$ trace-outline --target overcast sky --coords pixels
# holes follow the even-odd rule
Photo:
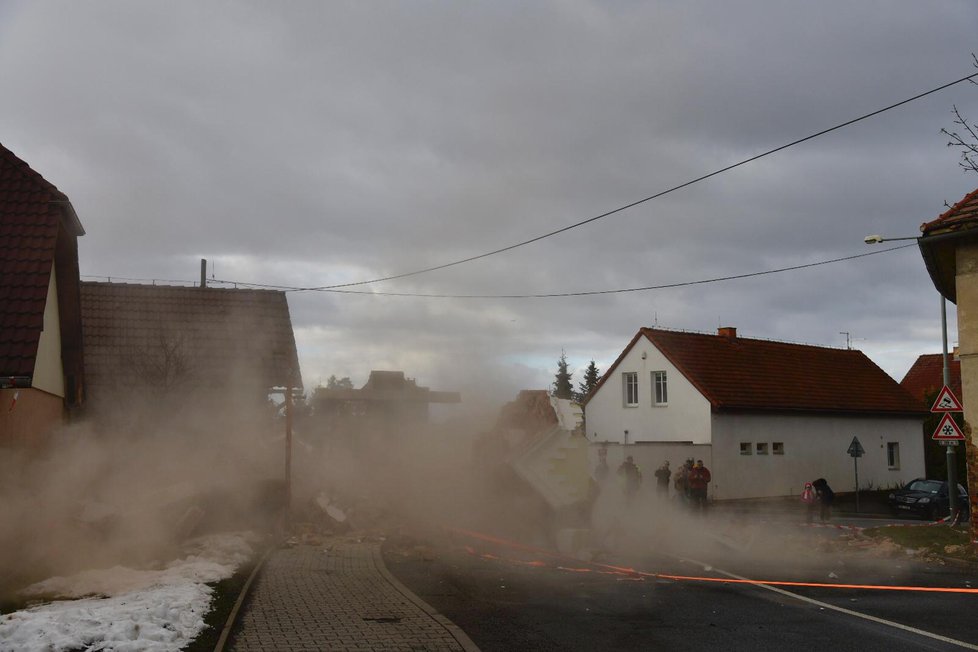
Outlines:
[[[971,53],[978,50],[978,2],[961,1],[676,2],[61,2],[0,0],[0,141],[69,196],[87,232],[80,240],[80,266],[85,276],[195,281],[202,256],[213,263],[215,279],[289,286],[322,286],[400,274],[499,249],[564,227],[973,73]],[[371,369],[401,369],[423,385],[506,399],[519,388],[548,388],[563,349],[578,382],[589,359],[605,370],[641,325],[708,332],[734,325],[742,336],[845,347],[847,337],[898,381],[920,353],[940,352],[940,301],[915,246],[903,250],[798,271],[678,288],[587,297],[532,299],[443,299],[290,292],[289,302],[307,388],[335,373],[362,385]],[[679,283],[756,272],[866,253],[865,235],[909,236],[978,185],[978,176],[961,171],[939,128],[952,126],[952,104],[978,121],[978,87],[965,83],[552,238],[449,269],[355,288],[362,291],[449,294],[525,294],[576,292]]]

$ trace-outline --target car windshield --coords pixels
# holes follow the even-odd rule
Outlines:
[[[942,485],[941,481],[931,480],[916,480],[908,484],[906,488],[907,490],[924,492],[933,494],[937,494],[940,490]]]

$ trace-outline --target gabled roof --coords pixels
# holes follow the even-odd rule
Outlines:
[[[943,386],[943,354],[925,354],[918,357],[906,374],[900,384],[906,391],[916,398],[929,409],[928,395],[932,401]],[[960,399],[962,395],[961,390],[961,369],[960,360],[956,360],[949,354],[948,361],[951,391]]]
[[[52,266],[55,256],[59,230],[63,229],[71,236],[83,235],[84,231],[66,196],[6,148],[0,145],[0,335],[0,376],[29,376],[33,374]]]
[[[917,241],[928,272],[938,291],[950,301],[956,302],[956,248],[965,239],[978,240],[978,189],[976,189],[934,220],[921,225],[922,238]]]
[[[626,355],[642,337],[652,343],[710,403],[714,411],[731,410],[915,415],[927,412],[902,387],[860,351],[742,338],[735,335],[715,335],[642,328],[632,340],[585,401],[589,400],[614,373]]]
[[[285,292],[273,291],[83,282],[81,286],[83,330],[85,341],[87,383],[91,397],[106,388],[136,384],[167,386],[175,382],[185,387],[222,387],[239,381],[263,387],[283,387],[291,380],[293,387],[302,387],[294,336]]]

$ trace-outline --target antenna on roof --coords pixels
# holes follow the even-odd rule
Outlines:
[[[851,350],[851,341],[850,332],[846,331],[842,331],[838,333],[846,336],[846,348],[847,350]]]

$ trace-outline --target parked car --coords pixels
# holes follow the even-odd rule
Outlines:
[[[910,482],[904,487],[889,494],[888,498],[891,511],[894,516],[913,515],[930,520],[936,520],[949,515],[949,504],[948,481],[919,478]],[[969,504],[967,492],[963,486],[959,484],[958,488],[957,507],[962,511],[962,520],[966,520],[969,513]]]

